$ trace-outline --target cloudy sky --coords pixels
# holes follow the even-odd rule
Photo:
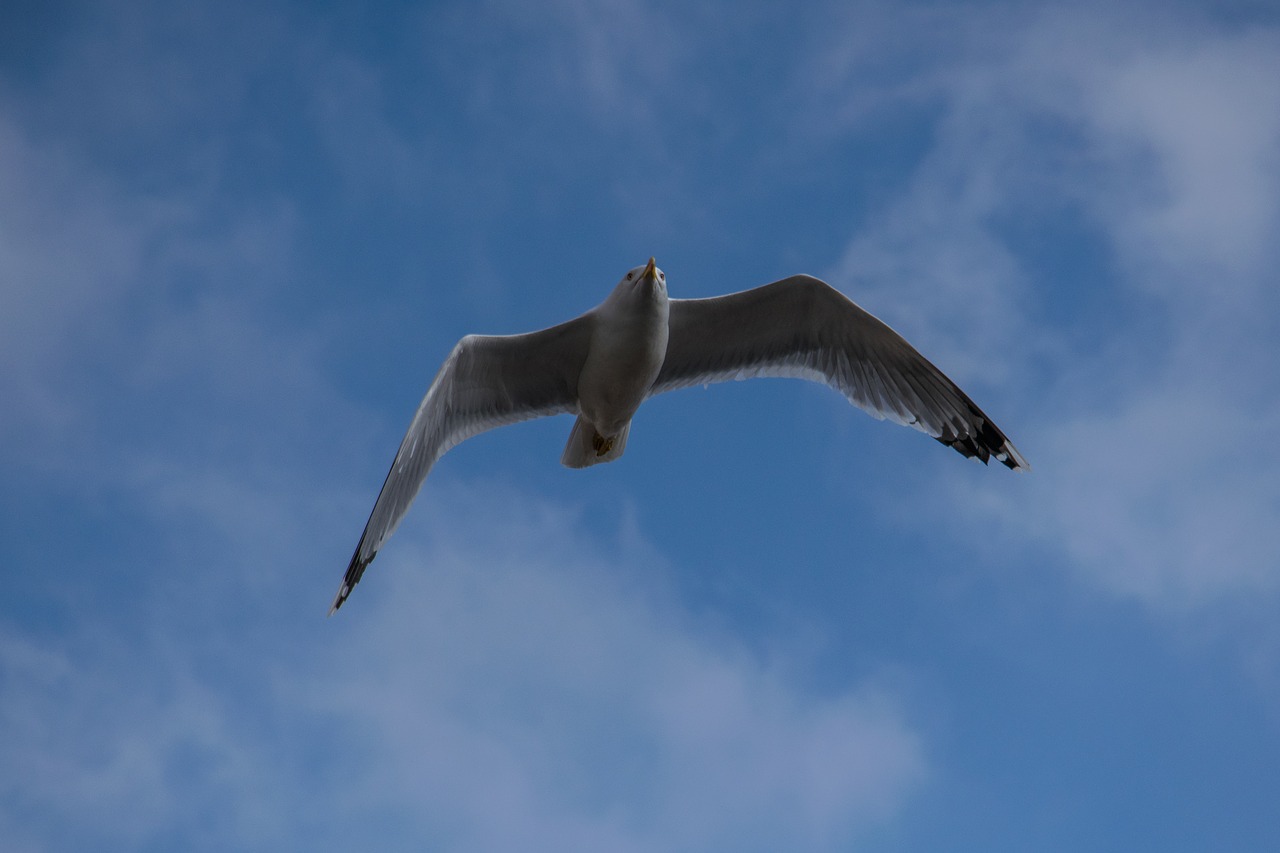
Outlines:
[[[1280,850],[1280,325],[1280,14],[1271,2],[899,3],[578,2],[7,2],[0,17],[0,837],[6,850],[815,850]],[[1028,476],[974,463],[914,432],[871,419],[816,384],[770,380],[683,391],[648,402],[618,463],[572,472],[557,463],[571,420],[547,419],[478,436],[448,454],[341,614],[324,616],[404,428],[438,365],[461,334],[528,332],[580,314],[653,254],[677,297],[718,294],[805,272],[823,277],[903,333],[974,396],[1033,463]]]

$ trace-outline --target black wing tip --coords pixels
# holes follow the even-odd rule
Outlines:
[[[1029,471],[1031,466],[1006,437],[985,418],[979,421],[977,434],[960,436],[948,432],[936,438],[939,442],[952,448],[967,458],[977,458],[986,466],[992,457],[1014,471]]]
[[[364,559],[359,556],[363,542],[362,538],[344,576],[342,583],[334,599],[328,612],[328,616],[334,615],[343,605],[361,579],[366,568],[376,555],[376,551]]]
[[[350,594],[351,588],[344,582],[341,586],[337,594],[328,611],[327,616],[331,617],[337,612]]]

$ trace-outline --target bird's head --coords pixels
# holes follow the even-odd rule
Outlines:
[[[666,290],[665,273],[656,267],[655,260],[652,256],[646,265],[633,268],[624,275],[620,285],[628,284],[634,287],[648,287],[664,294]]]

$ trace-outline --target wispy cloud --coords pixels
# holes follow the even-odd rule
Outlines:
[[[1275,260],[1274,240],[1280,208],[1280,104],[1271,83],[1280,72],[1280,30],[1259,29],[1238,34],[1182,38],[1144,50],[1134,50],[1109,68],[1093,70],[1090,111],[1099,144],[1120,152],[1127,146],[1130,158],[1150,165],[1136,172],[1146,177],[1143,195],[1132,199],[1115,224],[1122,249],[1142,260],[1160,262],[1158,276],[1189,288],[1192,300],[1209,294],[1230,300],[1233,288],[1208,287],[1204,277],[1224,275],[1257,282]],[[1139,269],[1129,270],[1138,279]]]
[[[488,12],[505,25],[498,30],[514,37],[499,46],[511,64],[499,63],[517,74],[516,83],[539,105],[584,112],[600,122],[636,134],[642,128],[652,131],[660,116],[654,90],[679,78],[676,65],[686,48],[679,28],[655,6],[630,0],[611,0],[605,3],[589,3],[578,0],[556,0],[534,9],[519,3],[491,2]],[[567,92],[577,95],[566,104],[562,98]]]
[[[1045,363],[1052,378],[1047,385],[1023,386],[1022,399],[1043,413],[1021,429],[1023,448],[1036,463],[1030,503],[1002,504],[1008,535],[1031,537],[1062,551],[1068,564],[1098,585],[1162,608],[1214,603],[1222,594],[1274,591],[1280,584],[1273,557],[1280,545],[1270,520],[1280,506],[1280,460],[1267,438],[1280,420],[1275,332],[1276,295],[1269,283],[1280,243],[1276,186],[1280,170],[1280,104],[1266,83],[1280,74],[1280,30],[1257,29],[1235,33],[1166,24],[1152,31],[1107,25],[1107,17],[1060,12],[1005,30],[1007,40],[986,57],[970,59],[940,86],[946,119],[913,179],[912,191],[874,225],[853,239],[839,270],[852,292],[869,285],[891,313],[943,344],[944,362],[959,375],[1002,375],[1012,352]],[[1087,265],[1066,257],[1064,267],[1088,278],[1077,282],[1037,257],[1035,241],[1011,224],[1007,211],[1023,210],[1045,229],[1059,226],[1061,215],[1033,197],[1044,189],[1093,224],[1076,239],[1081,255],[1109,259]],[[1071,315],[1097,318],[1097,329],[1069,332]],[[1029,285],[1037,275],[1051,275],[1062,296]],[[967,351],[977,366],[947,349]]]
[[[838,848],[860,830],[892,816],[926,772],[922,741],[901,716],[891,693],[869,684],[824,696],[801,687],[788,659],[759,659],[734,640],[713,632],[656,589],[662,587],[649,546],[617,550],[586,539],[563,514],[516,496],[481,490],[429,501],[433,547],[423,549],[404,542],[375,579],[391,592],[374,594],[329,663],[338,682],[311,699],[343,717],[353,739],[345,748],[363,752],[356,790],[401,792],[406,803],[432,803],[424,822],[443,825],[468,849],[515,845],[535,849],[649,849],[690,845],[705,849],[773,849],[788,842],[812,849]]]
[[[115,188],[103,176],[85,168],[73,152],[33,138],[0,117],[0,255],[5,285],[0,290],[0,387],[9,403],[0,412],[0,431],[9,445],[37,439],[44,431],[74,425],[81,414],[62,392],[83,353],[78,343],[103,333],[104,320],[136,281],[145,250],[146,234],[164,211],[139,201],[120,208],[114,204]]]
[[[842,14],[743,12],[741,17],[635,3],[441,6],[371,23],[358,8],[234,10],[195,3],[114,6],[41,45],[46,66],[0,91],[0,466],[5,470],[5,608],[0,619],[0,838],[16,849],[848,849],[877,834],[968,826],[953,782],[982,776],[982,803],[1026,837],[1018,771],[1045,752],[1063,763],[1036,769],[1078,811],[1098,802],[1095,771],[1044,747],[1107,661],[1054,624],[1068,605],[1022,600],[1028,585],[999,586],[1021,621],[955,591],[980,571],[1060,570],[1089,606],[1069,628],[1098,625],[1097,599],[1116,597],[1194,625],[1269,619],[1278,591],[1277,296],[1269,278],[1277,260],[1276,30],[1194,21],[1181,12],[1139,28],[1128,12],[841,3]],[[475,479],[478,469],[521,480],[534,466],[516,429],[469,443],[447,458],[349,606],[334,620],[322,616],[403,421],[445,351],[497,284],[460,309],[466,253],[511,288],[509,332],[588,304],[609,278],[561,276],[566,266],[608,268],[636,235],[681,247],[709,289],[758,283],[755,262],[810,264],[897,325],[978,398],[1036,465],[1024,479],[950,459],[921,491],[851,478],[842,463],[871,446],[786,411],[694,412],[687,459],[716,446],[721,482],[680,503],[667,468],[636,457],[595,477],[546,480],[572,503]],[[722,431],[736,424],[775,436],[837,488],[788,483],[786,465],[745,466]],[[1069,736],[1102,752],[1146,724],[1146,705],[1120,705]],[[1147,672],[1174,700],[1187,698],[1167,633],[1111,673]],[[1200,726],[1226,728],[1253,697],[1223,695],[1221,712],[1191,700],[1151,749]],[[703,501],[695,522],[645,530],[599,499],[625,493],[657,515]],[[866,208],[823,183],[840,166],[884,173]],[[1034,715],[1046,728],[1014,740],[989,720],[990,702]],[[1259,681],[1275,686],[1275,633],[1248,651]],[[1094,645],[1146,636],[1126,608]],[[928,704],[874,673],[883,664],[924,685]],[[1044,648],[1067,674],[1045,700]],[[868,128],[888,118],[908,128],[866,146]],[[859,621],[856,649],[824,641]],[[744,542],[761,542],[769,556],[743,568]],[[813,520],[799,541],[764,530]],[[1149,814],[1168,812],[1163,793],[1141,792]],[[788,223],[801,205],[829,231]],[[740,496],[779,483],[768,505]],[[401,268],[413,287],[381,286]]]
[[[5,766],[0,818],[18,840],[146,845],[168,839],[188,850],[277,842],[319,850],[357,837],[376,838],[383,848],[415,847],[628,850],[697,846],[701,849],[843,849],[848,840],[895,816],[928,773],[923,742],[890,690],[870,682],[825,693],[803,686],[797,661],[781,654],[763,658],[705,624],[663,593],[651,546],[633,538],[615,544],[583,533],[578,515],[517,494],[480,488],[444,494],[439,488],[429,502],[430,546],[422,547],[408,529],[371,574],[357,605],[337,618],[238,625],[234,637],[190,631],[193,621],[155,608],[134,638],[122,637],[91,619],[61,638],[0,634],[4,684]],[[224,566],[188,565],[230,588],[247,572]],[[210,685],[198,673],[239,661],[233,684]],[[235,525],[240,536],[258,537],[251,526]],[[330,745],[320,756],[312,748],[317,737]]]
[[[1269,519],[1280,504],[1280,460],[1267,437],[1280,421],[1274,394],[1280,385],[1274,330],[1257,316],[1274,316],[1278,300],[1266,283],[1280,254],[1280,221],[1274,190],[1280,171],[1280,99],[1265,94],[1263,82],[1276,76],[1280,30],[1232,36],[1179,34],[1173,44],[1132,43],[1109,63],[1086,55],[1077,70],[1085,85],[1081,105],[1092,125],[1091,149],[1105,164],[1101,176],[1122,171],[1111,157],[1147,159],[1143,189],[1100,182],[1079,190],[1085,203],[1104,224],[1120,271],[1115,285],[1142,293],[1164,332],[1153,346],[1108,351],[1137,361],[1106,365],[1086,352],[1072,354],[1091,374],[1122,374],[1129,380],[1120,396],[1072,400],[1074,411],[1049,429],[1058,473],[1046,476],[1045,512],[1037,526],[1068,546],[1075,559],[1104,585],[1164,606],[1211,602],[1221,593],[1275,591],[1280,582],[1273,559],[1280,542]]]

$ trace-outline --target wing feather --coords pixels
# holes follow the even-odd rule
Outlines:
[[[590,342],[592,313],[570,321],[538,332],[509,336],[467,336],[459,341],[441,367],[422,400],[393,461],[330,610],[330,615],[342,605],[376,554],[401,521],[435,463],[444,453],[464,440],[486,430],[537,417],[577,411],[577,384]]]
[[[801,274],[741,293],[706,299],[671,300],[669,341],[666,359],[650,393],[656,394],[694,385],[763,376],[802,378],[827,384],[873,416],[916,428],[963,454],[987,462],[992,456],[1013,470],[1029,469],[1028,463],[987,415],[953,382],[891,328],[821,280]]]

